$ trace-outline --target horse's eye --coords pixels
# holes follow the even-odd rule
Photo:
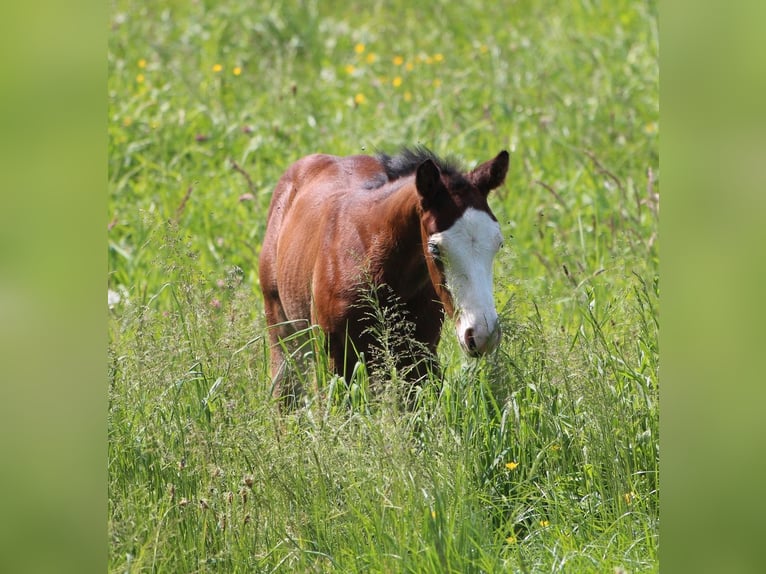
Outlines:
[[[441,256],[439,245],[434,242],[429,242],[428,245],[428,250],[431,255],[435,260],[439,260]]]

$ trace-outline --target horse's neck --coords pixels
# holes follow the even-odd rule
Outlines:
[[[408,233],[413,228],[418,228],[419,224],[419,197],[413,181],[400,184],[382,201],[378,205],[377,214],[381,220],[386,220],[391,221],[387,225],[403,233]]]
[[[376,282],[389,284],[396,292],[405,297],[411,292],[420,290],[428,280],[428,273],[424,258],[420,226],[420,199],[413,183],[406,183],[397,189],[382,201],[377,203],[370,213],[371,219],[375,228],[375,239],[371,259],[375,265],[374,276]]]

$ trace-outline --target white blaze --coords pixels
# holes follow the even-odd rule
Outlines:
[[[493,350],[499,341],[498,318],[493,296],[493,259],[502,243],[502,236],[499,225],[488,213],[470,207],[449,229],[429,236],[429,243],[434,243],[438,246],[448,289],[453,297],[457,335],[460,345],[466,353],[474,355]]]

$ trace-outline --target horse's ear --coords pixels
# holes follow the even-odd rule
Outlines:
[[[427,206],[435,201],[438,195],[446,189],[441,179],[441,174],[439,168],[432,159],[426,159],[417,168],[415,181],[417,190],[421,198],[423,205]]]
[[[490,191],[500,186],[504,182],[509,166],[509,153],[503,149],[495,158],[480,165],[470,172],[468,175],[469,180],[486,196]]]

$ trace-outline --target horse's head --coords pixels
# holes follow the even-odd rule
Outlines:
[[[480,165],[471,172],[464,174],[441,170],[433,160],[427,158],[416,170],[416,185],[422,206],[421,227],[425,256],[431,279],[448,315],[455,319],[458,342],[466,354],[476,357],[495,349],[500,341],[500,329],[493,296],[493,260],[503,241],[499,225],[487,202],[488,193],[502,184],[507,173],[509,162],[509,153],[503,150],[497,157]]]

